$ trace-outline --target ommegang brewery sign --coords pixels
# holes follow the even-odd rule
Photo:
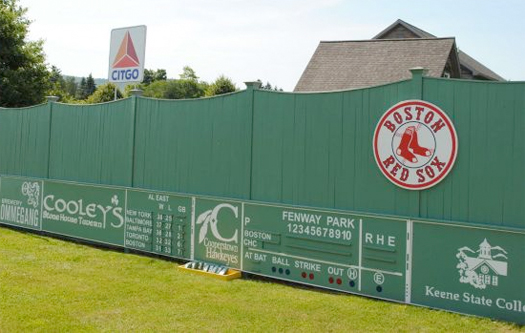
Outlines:
[[[411,190],[421,190],[434,186],[446,177],[452,168],[456,158],[458,147],[456,131],[451,121],[441,109],[430,103],[419,100],[409,100],[400,102],[386,111],[379,121],[374,134],[373,145],[375,159],[382,173],[393,183],[403,188]]]

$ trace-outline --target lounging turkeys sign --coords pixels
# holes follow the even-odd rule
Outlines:
[[[403,188],[411,190],[420,190],[432,187],[445,178],[452,168],[457,154],[458,142],[455,129],[451,121],[441,109],[430,103],[419,100],[407,100],[399,103],[387,110],[380,120],[374,133],[373,146],[376,161],[383,174],[393,183]]]

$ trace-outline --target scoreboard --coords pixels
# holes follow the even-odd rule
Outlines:
[[[195,260],[224,265],[258,275],[334,290],[394,301],[501,319],[525,325],[525,231],[442,221],[424,220],[356,212],[172,193],[139,189],[17,177],[1,176],[0,181],[0,223],[114,246],[186,260]]]

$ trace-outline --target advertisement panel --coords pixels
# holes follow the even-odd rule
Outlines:
[[[41,230],[41,215],[42,181],[19,178],[10,178],[2,177],[0,180],[1,193],[0,194],[0,221],[6,224],[36,230]]]
[[[412,303],[464,313],[468,313],[522,323],[525,324],[525,237],[524,233],[500,232],[484,228],[468,227],[423,223],[414,223],[412,294]]]
[[[193,254],[192,259],[219,264],[234,268],[240,268],[241,258],[241,237],[242,233],[241,229],[242,209],[241,203],[232,201],[208,199],[195,199],[195,212],[192,236]]]
[[[125,190],[120,188],[84,185],[49,181],[44,181],[44,193],[42,201],[43,208],[42,215],[42,230],[63,235],[115,245],[123,246],[124,244]]]

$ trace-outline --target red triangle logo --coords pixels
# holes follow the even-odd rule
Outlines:
[[[138,67],[139,65],[139,61],[135,49],[133,42],[130,35],[129,31],[128,31],[122,41],[117,54],[114,60],[113,68],[117,68]]]

